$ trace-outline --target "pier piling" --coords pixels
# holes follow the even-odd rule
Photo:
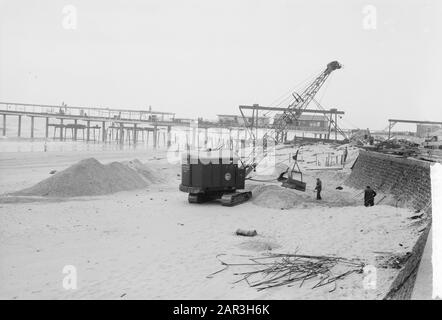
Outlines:
[[[31,130],[30,137],[33,138],[34,138],[34,118],[35,117],[31,116]]]
[[[103,121],[102,124],[102,141],[105,142],[106,142],[106,132],[105,121]]]
[[[22,117],[20,114],[18,117],[18,137],[21,137],[21,123]]]
[[[3,114],[3,136],[6,136],[6,114]]]
[[[46,117],[45,132],[45,137],[47,140],[49,133],[49,117]]]
[[[90,139],[90,122],[88,119],[87,124],[87,140],[89,143]]]

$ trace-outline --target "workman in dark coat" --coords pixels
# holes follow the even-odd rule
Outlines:
[[[348,154],[348,150],[346,146],[343,153],[343,162],[345,165],[347,158]]]
[[[320,200],[322,199],[320,194],[322,189],[322,183],[320,179],[318,177],[316,183],[316,188],[313,190],[316,190],[317,194],[317,198],[315,199]]]
[[[364,191],[364,204],[366,207],[370,206],[374,206],[374,199],[376,195],[376,192],[368,186],[367,186],[365,190]]]

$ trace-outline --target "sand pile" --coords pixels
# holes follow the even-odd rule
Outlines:
[[[109,194],[120,191],[138,189],[159,181],[156,175],[139,161],[135,160],[127,163],[114,162],[106,165],[102,164],[94,158],[90,158],[81,161],[64,170],[59,172],[29,188],[14,193],[11,195],[30,196],[61,197],[71,197]]]
[[[292,190],[275,185],[260,185],[252,190],[253,196],[252,202],[257,205],[263,207],[277,209],[286,209],[293,208],[298,203],[304,200]]]
[[[157,172],[157,171],[150,168],[137,159],[136,159],[122,163],[139,174],[150,183],[159,183],[164,182],[164,180]]]
[[[248,188],[253,193],[252,202],[256,205],[263,207],[277,209],[303,208],[324,207],[336,207],[359,206],[364,203],[359,198],[355,198],[353,194],[332,189],[322,193],[322,200],[316,200],[316,193],[311,190],[307,190],[307,192],[302,192],[286,188],[276,185],[260,185]]]

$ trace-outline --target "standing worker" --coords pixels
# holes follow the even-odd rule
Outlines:
[[[370,206],[374,206],[374,199],[376,195],[376,192],[368,186],[367,186],[364,192],[364,204],[366,207]]]
[[[322,199],[320,194],[322,189],[322,183],[320,179],[318,178],[317,177],[316,188],[314,189],[317,193],[317,198],[315,199],[320,200]]]
[[[346,146],[343,153],[343,164],[345,164],[347,159],[348,154],[348,150]]]

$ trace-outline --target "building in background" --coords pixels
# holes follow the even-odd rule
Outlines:
[[[416,136],[422,138],[428,137],[428,136],[437,131],[441,129],[441,126],[439,125],[433,125],[421,124],[417,124],[416,132]]]
[[[229,125],[244,126],[246,120],[247,124],[247,125],[251,125],[253,118],[251,117],[246,117],[245,120],[242,116],[238,115],[217,115],[219,123]],[[258,126],[268,126],[270,123],[270,118],[266,117],[258,117]]]
[[[288,126],[291,130],[308,131],[328,131],[329,123],[328,118],[324,115],[310,115],[302,114],[296,121]],[[276,114],[274,120],[275,122],[280,118],[282,114]]]

